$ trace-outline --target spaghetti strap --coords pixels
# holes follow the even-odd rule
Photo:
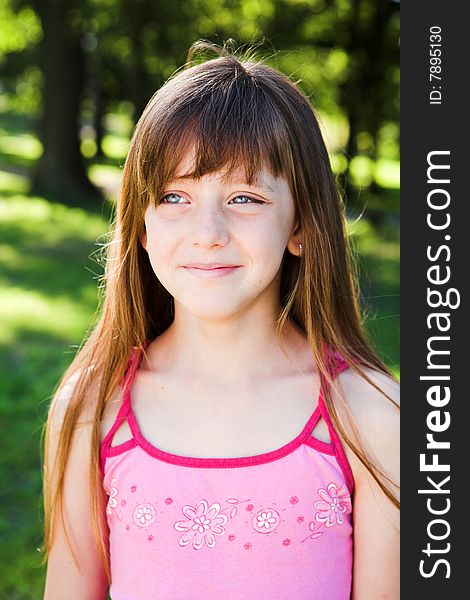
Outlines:
[[[318,402],[319,411],[327,426],[329,432],[331,443],[334,449],[337,460],[342,470],[351,495],[354,488],[354,480],[352,471],[342,445],[340,438],[335,429],[328,411],[324,398],[325,390],[329,390],[330,385],[326,379],[322,375],[321,380],[322,381],[320,391]],[[339,353],[335,351],[332,355],[332,364],[329,370],[333,381],[341,373],[346,370],[349,366]]]
[[[141,347],[134,346],[128,361],[124,375],[120,382],[120,384],[123,389],[123,397],[120,409],[112,426],[101,443],[100,454],[100,469],[103,475],[105,458],[110,447],[113,437],[117,430],[128,417],[131,410],[130,399],[130,388],[142,359],[145,350],[150,341],[145,341]]]

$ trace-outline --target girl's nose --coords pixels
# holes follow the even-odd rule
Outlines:
[[[204,206],[200,206],[194,214],[194,219],[191,230],[192,240],[194,245],[209,247],[216,245],[224,246],[227,242],[229,238],[224,216],[218,206],[208,204]]]

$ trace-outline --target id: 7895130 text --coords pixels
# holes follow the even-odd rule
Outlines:
[[[442,103],[442,43],[441,26],[431,26],[429,30],[429,79],[431,86],[429,97],[429,103],[433,105],[438,105]]]

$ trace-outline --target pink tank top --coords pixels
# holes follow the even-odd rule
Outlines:
[[[143,437],[132,408],[131,385],[144,354],[134,349],[123,383],[124,389],[123,402],[116,420],[100,447],[104,489],[109,497],[106,510],[110,533],[111,586],[109,592],[112,600],[322,600],[349,600],[351,591],[353,542],[352,531],[352,508],[353,476],[337,434],[328,415],[321,390],[311,417],[297,437],[279,449],[258,455],[235,458],[196,458],[177,455],[160,450]],[[112,436],[126,418],[133,438],[111,448]],[[328,426],[331,443],[321,442],[310,435],[321,417]],[[333,377],[348,367],[335,353]]]

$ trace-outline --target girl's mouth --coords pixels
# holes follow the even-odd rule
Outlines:
[[[231,274],[241,267],[238,265],[221,265],[217,266],[209,265],[203,265],[197,266],[193,265],[184,266],[185,270],[196,276],[204,278],[216,278],[225,276]]]

